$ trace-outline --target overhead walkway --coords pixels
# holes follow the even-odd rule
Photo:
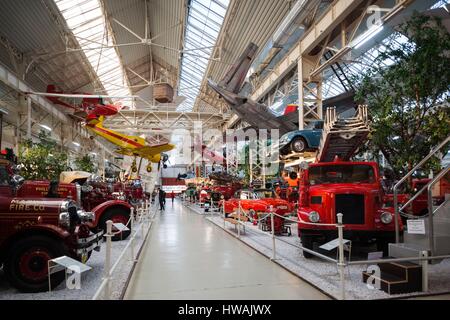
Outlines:
[[[173,205],[168,200],[165,212],[158,215],[131,279],[124,299],[285,299],[329,299],[324,294],[244,244],[208,221],[202,216],[194,213],[176,200]]]

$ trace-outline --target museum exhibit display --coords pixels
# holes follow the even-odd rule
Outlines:
[[[109,300],[147,300],[151,311],[164,308],[164,314],[214,318],[267,315],[295,309],[278,306],[276,300],[350,300],[450,300],[450,0],[70,0],[2,0],[0,10],[0,301],[23,300]]]

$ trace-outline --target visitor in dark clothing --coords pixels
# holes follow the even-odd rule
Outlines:
[[[165,210],[165,198],[166,194],[164,190],[160,189],[159,190],[159,194],[158,192],[159,198],[160,210]]]

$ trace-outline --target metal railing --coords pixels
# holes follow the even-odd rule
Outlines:
[[[432,190],[433,186],[443,178],[450,170],[450,165],[449,165],[437,175],[428,184],[427,190],[428,200],[428,211],[429,217],[428,215],[429,233],[429,248],[431,255],[434,255],[435,251],[434,230],[434,225],[433,221],[435,212],[440,209],[440,207],[434,211],[433,204],[432,194]],[[448,200],[444,199],[444,203],[441,205],[445,205]]]
[[[314,223],[301,220],[292,219],[286,216],[277,214],[274,210],[272,205],[269,210],[264,216],[256,219],[257,224],[270,218],[271,233],[264,232],[258,229],[251,229],[251,231],[263,235],[270,236],[272,240],[272,254],[269,260],[276,262],[277,258],[276,240],[282,242],[299,249],[329,263],[336,264],[339,274],[339,299],[346,300],[346,284],[345,269],[351,266],[360,265],[372,265],[380,263],[415,261],[421,263],[422,269],[422,291],[427,293],[429,289],[428,266],[428,261],[446,259],[450,259],[450,255],[446,255],[434,256],[426,251],[420,252],[420,256],[410,257],[378,259],[364,260],[346,261],[345,254],[345,245],[343,236],[344,232],[343,215],[340,213],[337,214],[337,223],[333,224],[319,223]],[[276,236],[275,229],[274,217],[278,217],[290,222],[308,224],[318,226],[336,227],[338,235],[337,258],[335,259],[313,250],[306,248],[302,245],[298,245],[291,243]],[[249,216],[242,208],[241,202],[239,200],[237,211],[237,221],[238,225],[237,230],[236,237],[241,240],[240,226],[245,226],[246,221],[242,221],[241,216],[247,216],[252,223],[254,218]],[[222,209],[223,229],[235,235],[226,229],[226,220],[225,201],[222,201]],[[435,181],[439,180],[439,174]]]
[[[287,244],[298,248],[327,262],[336,264],[339,274],[340,292],[339,297],[342,301],[346,299],[346,291],[345,293],[346,284],[345,269],[350,266],[359,265],[371,265],[379,263],[414,261],[421,262],[422,268],[422,291],[427,292],[428,290],[428,261],[435,260],[450,259],[450,255],[445,255],[435,256],[429,255],[427,251],[420,252],[420,256],[399,258],[376,259],[368,260],[346,261],[345,256],[345,245],[343,235],[345,226],[343,223],[343,215],[340,213],[337,214],[337,224],[312,223],[301,220],[295,220],[279,214],[275,213],[271,205],[269,212],[262,218],[258,219],[258,223],[266,219],[270,216],[271,222],[271,234],[257,230],[251,230],[266,235],[271,236],[272,240],[272,256],[269,260],[273,261],[277,260],[276,247],[276,240],[283,242]],[[310,249],[306,248],[302,245],[296,245],[280,239],[281,238],[276,237],[274,227],[274,217],[277,216],[288,221],[296,223],[300,222],[318,226],[333,226],[337,228],[338,234],[338,252],[337,259],[334,259],[325,255]],[[223,209],[224,229],[226,228],[225,211]],[[240,238],[239,227],[237,237]],[[238,209],[238,218],[240,215],[240,209]],[[239,221],[240,224],[244,224],[244,222]],[[240,201],[238,206],[241,207]]]
[[[112,236],[113,237],[121,232],[112,232],[113,223],[110,219],[106,223],[107,228],[105,236],[106,237],[104,273],[102,282],[91,300],[97,300],[101,298],[106,299],[111,299],[111,284],[113,280],[113,274],[127,253],[128,250],[130,250],[131,261],[136,262],[134,247],[137,235],[141,235],[143,238],[143,242],[145,242],[149,233],[152,223],[152,222],[157,210],[156,202],[151,206],[147,200],[144,206],[136,210],[136,218],[135,216],[133,206],[131,209],[130,218],[126,226],[130,225],[131,229],[131,235],[126,246],[122,250],[119,256],[111,267]]]
[[[291,243],[285,242],[290,245],[298,248],[308,253],[328,262],[335,263],[338,267],[340,278],[340,296],[343,301],[345,298],[345,269],[346,265],[345,262],[344,247],[343,230],[344,226],[342,222],[343,215],[337,213],[338,223],[334,224],[321,224],[319,225],[336,227],[338,231],[339,241],[338,259],[334,259],[313,250],[306,248],[302,245],[297,246]],[[272,254],[271,261],[276,261],[277,259],[276,240],[279,240],[275,233],[275,224],[274,217],[277,216],[281,218],[294,223],[298,223],[299,221],[275,213],[272,205],[271,205],[268,213],[261,218],[256,219],[259,222],[263,221],[270,217],[271,230],[270,234],[258,230],[259,233],[265,235],[270,236],[272,240]],[[239,219],[242,209],[241,202],[239,200],[238,207],[238,224],[245,224]],[[223,208],[224,229],[226,227],[226,223],[225,216],[226,218],[225,208]],[[238,226],[237,238],[240,238],[240,229]]]
[[[445,146],[450,142],[450,135],[440,144],[435,148],[423,159],[413,168],[401,179],[397,182],[393,188],[393,197],[395,217],[394,216],[395,228],[396,243],[400,243],[400,228],[398,219],[400,212],[407,206],[405,205],[399,208],[398,199],[398,190],[401,185],[409,178],[420,168],[433,156],[438,152]],[[433,201],[430,197],[427,201]],[[431,213],[431,211],[428,212]]]

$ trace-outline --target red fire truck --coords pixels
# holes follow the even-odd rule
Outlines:
[[[347,239],[358,239],[368,241],[376,241],[379,250],[387,253],[388,243],[395,240],[394,208],[386,206],[386,198],[381,183],[378,165],[374,162],[359,162],[341,161],[337,159],[333,162],[327,162],[311,164],[304,172],[300,190],[300,200],[298,212],[298,231],[304,248],[313,249],[313,242],[327,242],[337,237],[336,226],[324,226],[319,224],[337,224],[337,213],[343,213],[344,235]],[[306,258],[312,257],[311,253],[303,252]],[[399,223],[403,231],[402,221],[399,217]]]
[[[55,198],[57,199],[32,196],[23,197],[18,195],[17,191],[23,182],[23,178],[8,171],[9,161],[0,158],[0,261],[6,278],[14,287],[23,292],[40,292],[48,289],[48,270],[47,266],[48,260],[66,255],[83,262],[87,261],[92,251],[99,248],[102,238],[102,232],[95,234],[90,231],[90,224],[96,220],[95,212],[87,212],[76,206],[76,202],[66,199]],[[55,287],[64,280],[65,276],[63,271],[51,275],[51,286]]]
[[[71,199],[76,202],[78,206],[86,210],[95,211],[95,220],[89,224],[94,233],[99,230],[106,231],[106,221],[111,220],[115,223],[120,223],[127,224],[130,218],[131,206],[127,201],[112,198],[111,194],[105,186],[95,183],[92,184],[86,183],[87,177],[83,179],[76,175],[74,177],[75,183],[61,183],[42,180],[38,181],[25,181],[16,191],[17,197],[35,197],[64,198]],[[0,169],[10,176],[13,175],[12,163],[8,161],[3,161],[0,165]],[[116,240],[126,239],[130,235],[131,230],[116,235],[111,239]],[[11,196],[11,191],[5,190],[6,194]],[[79,183],[83,183],[82,187]]]

